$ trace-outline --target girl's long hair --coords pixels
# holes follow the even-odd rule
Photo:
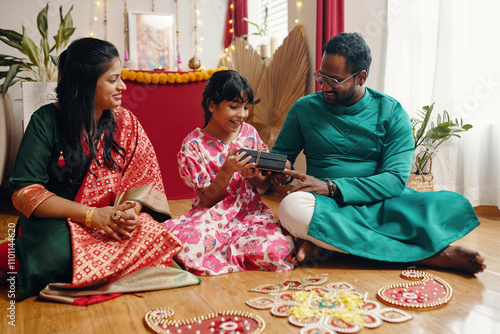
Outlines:
[[[73,41],[68,48],[61,54],[58,60],[58,70],[59,76],[56,91],[61,119],[66,138],[70,147],[68,154],[69,160],[76,164],[82,161],[84,152],[82,144],[82,139],[90,151],[89,162],[94,160],[99,164],[96,157],[97,143],[103,133],[103,159],[106,166],[111,169],[121,171],[122,167],[112,158],[111,151],[115,152],[124,158],[125,149],[114,141],[116,122],[112,110],[105,110],[97,124],[95,118],[95,105],[96,85],[99,77],[107,71],[119,58],[119,54],[115,46],[109,42],[93,38],[83,38]]]

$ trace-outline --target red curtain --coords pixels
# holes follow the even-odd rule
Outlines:
[[[226,49],[230,45],[235,36],[239,36],[248,34],[248,23],[242,19],[245,17],[248,17],[248,13],[247,0],[228,0],[228,10],[225,33],[225,39],[224,44]]]
[[[316,68],[315,70],[320,68],[323,51],[322,50],[323,46],[327,43],[329,39],[339,33],[344,31],[344,0],[317,0],[317,17],[316,40]],[[316,81],[316,90],[320,91],[320,85]]]

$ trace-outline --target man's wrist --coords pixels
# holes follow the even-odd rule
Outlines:
[[[328,197],[329,197],[333,198],[335,195],[335,188],[334,184],[330,179],[326,178],[325,180],[327,184],[328,190]]]

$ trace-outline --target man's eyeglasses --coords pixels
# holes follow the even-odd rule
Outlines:
[[[340,85],[345,82],[352,77],[360,73],[362,71],[359,71],[353,74],[340,82],[337,80],[331,77],[324,75],[319,72],[319,68],[317,71],[312,74],[317,81],[321,86],[326,81],[329,85],[330,86],[335,89],[340,89]]]

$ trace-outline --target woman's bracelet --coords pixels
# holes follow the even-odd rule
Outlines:
[[[128,200],[123,203],[135,203],[134,209],[135,209],[137,215],[139,215],[140,210],[139,209],[137,205],[137,202],[132,201]]]
[[[87,210],[85,218],[85,222],[84,223],[86,227],[91,228],[92,228],[92,215],[96,207],[91,207]]]
[[[335,189],[333,183],[330,179],[326,178],[325,180],[327,183],[329,195],[328,196],[332,198],[334,197],[335,193]]]

